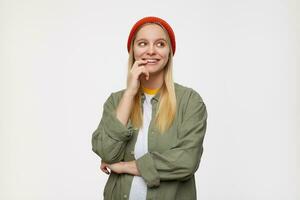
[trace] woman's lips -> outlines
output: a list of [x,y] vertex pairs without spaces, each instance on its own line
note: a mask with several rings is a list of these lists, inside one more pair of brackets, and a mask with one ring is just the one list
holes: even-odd
[[159,62],[161,60],[157,59],[143,59],[147,61],[147,64],[152,65],[153,65]]

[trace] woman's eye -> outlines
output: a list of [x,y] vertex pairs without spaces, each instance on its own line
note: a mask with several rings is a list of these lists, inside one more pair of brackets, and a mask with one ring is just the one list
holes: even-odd
[[159,42],[158,45],[160,47],[164,47],[166,45],[162,42]]
[[145,46],[146,43],[145,42],[141,42],[140,41],[139,46]]
[[[161,42],[157,43],[157,46],[160,47],[164,47],[165,45],[165,43],[164,42]],[[147,43],[145,42],[140,42],[139,41],[138,46],[142,46],[142,47],[147,45]]]

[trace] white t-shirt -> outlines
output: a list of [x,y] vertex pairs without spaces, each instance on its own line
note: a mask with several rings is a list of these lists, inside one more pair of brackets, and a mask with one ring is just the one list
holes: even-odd
[[[145,99],[143,105],[143,126],[139,131],[136,142],[134,151],[135,159],[137,159],[141,157],[148,152],[148,130],[152,116],[152,107],[151,100],[154,95],[149,95],[151,94],[144,93],[145,95]],[[144,180],[141,176],[134,176],[131,187],[129,198],[129,200],[146,200],[147,190],[147,186]]]

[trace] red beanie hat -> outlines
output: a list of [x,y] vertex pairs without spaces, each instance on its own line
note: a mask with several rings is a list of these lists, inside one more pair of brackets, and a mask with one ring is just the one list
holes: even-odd
[[145,17],[136,22],[132,28],[129,35],[127,45],[128,53],[130,50],[130,45],[133,38],[140,26],[141,26],[146,23],[158,23],[166,29],[168,33],[171,43],[172,50],[174,56],[176,48],[175,35],[171,27],[167,22],[162,19],[157,17],[149,16],[150,17]]

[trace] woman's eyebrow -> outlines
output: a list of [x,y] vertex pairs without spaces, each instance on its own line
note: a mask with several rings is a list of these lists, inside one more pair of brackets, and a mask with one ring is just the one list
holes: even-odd
[[[159,38],[154,41],[163,40],[166,42],[166,39],[164,38]],[[139,38],[141,39],[136,40],[136,42],[140,41],[141,40],[148,40],[144,38]]]

